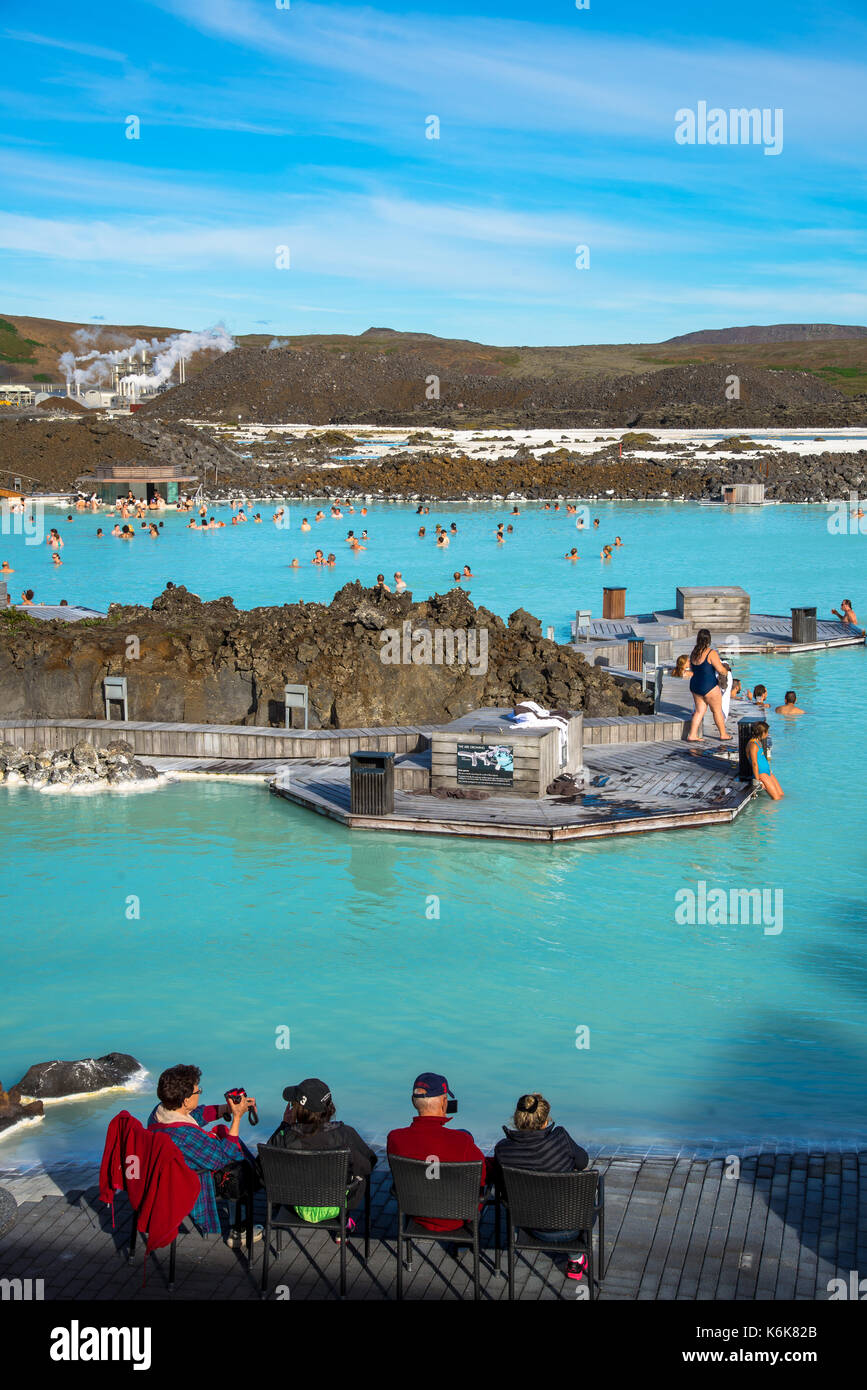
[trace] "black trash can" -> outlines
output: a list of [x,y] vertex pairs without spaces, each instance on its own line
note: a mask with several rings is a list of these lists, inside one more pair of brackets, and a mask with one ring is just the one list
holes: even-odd
[[817,639],[817,607],[799,607],[792,609],[792,639],[794,643],[800,644],[815,643]]
[[390,752],[372,752],[355,752],[350,755],[350,773],[351,813],[355,815],[387,815],[394,812],[394,754]]
[[756,728],[757,724],[764,721],[758,720],[752,716],[742,717],[738,722],[738,742],[739,760],[738,775],[740,780],[747,781],[753,781],[752,765],[747,753],[747,745],[752,738],[756,736]]

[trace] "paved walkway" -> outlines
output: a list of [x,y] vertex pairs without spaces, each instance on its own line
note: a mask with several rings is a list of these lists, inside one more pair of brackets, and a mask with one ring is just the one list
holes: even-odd
[[[867,1152],[744,1153],[737,1179],[724,1159],[622,1150],[594,1161],[606,1176],[606,1269],[601,1298],[611,1300],[824,1300],[830,1279],[867,1271]],[[178,1239],[176,1293],[166,1291],[167,1249],[150,1260],[147,1285],[142,1287],[142,1244],[133,1267],[125,1262],[131,1216],[125,1197],[118,1197],[116,1231],[93,1186],[58,1196],[55,1182],[32,1176],[11,1180],[0,1171],[0,1183],[13,1187],[20,1204],[16,1223],[0,1240],[0,1278],[43,1279],[46,1300],[257,1299],[262,1245],[255,1245],[252,1275],[242,1255],[231,1250],[217,1237],[202,1238],[193,1230]],[[388,1174],[381,1165],[374,1177],[371,1259],[365,1267],[360,1243],[352,1239],[348,1256],[347,1297],[354,1300],[395,1298],[395,1213]],[[339,1252],[326,1233],[310,1231],[299,1243],[288,1233],[271,1269],[270,1296],[295,1300],[336,1298]],[[404,1293],[408,1300],[464,1299],[473,1297],[466,1253],[457,1261],[440,1246],[418,1247]],[[576,1300],[580,1286],[564,1277],[560,1260],[536,1253],[519,1262],[518,1295],[522,1299]],[[492,1216],[487,1213],[483,1224],[482,1300],[506,1299],[506,1280],[494,1272]]]

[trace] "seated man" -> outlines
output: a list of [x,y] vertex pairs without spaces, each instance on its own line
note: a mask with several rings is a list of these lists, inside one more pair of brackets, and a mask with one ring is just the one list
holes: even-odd
[[[217,1208],[214,1176],[218,1175],[221,1187],[227,1189],[223,1195],[235,1197],[238,1189],[233,1184],[248,1178],[255,1188],[254,1159],[238,1137],[241,1117],[256,1106],[255,1098],[248,1097],[207,1106],[201,1104],[200,1069],[192,1065],[179,1064],[161,1073],[157,1087],[159,1102],[149,1117],[147,1128],[166,1132],[182,1153],[188,1167],[200,1175],[201,1192],[190,1214],[202,1234],[220,1233],[221,1226]],[[231,1118],[231,1126],[219,1125],[215,1131],[204,1130],[203,1125],[222,1118]],[[254,1239],[261,1238],[261,1226],[254,1231]]]
[[[487,1163],[468,1131],[445,1129],[450,1119],[447,1110],[449,1098],[454,1099],[445,1077],[437,1074],[425,1073],[417,1077],[412,1090],[412,1103],[417,1113],[409,1127],[391,1131],[387,1138],[387,1152],[396,1156],[428,1161],[436,1157],[441,1163],[483,1161],[482,1187],[486,1179]],[[460,1229],[464,1223],[458,1220],[434,1218],[413,1218],[425,1229],[436,1232]]]

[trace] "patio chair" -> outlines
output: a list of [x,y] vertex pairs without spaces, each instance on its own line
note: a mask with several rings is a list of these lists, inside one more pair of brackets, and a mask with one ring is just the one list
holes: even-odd
[[[474,1300],[480,1298],[480,1253],[479,1248],[480,1194],[484,1168],[482,1161],[439,1163],[436,1177],[431,1176],[430,1162],[423,1160],[389,1155],[398,1210],[397,1253],[397,1300],[403,1299],[404,1243],[407,1247],[406,1269],[412,1270],[412,1242],[431,1242],[471,1247],[473,1252]],[[463,1227],[448,1231],[432,1231],[418,1224],[417,1218],[461,1220]]]
[[[350,1149],[308,1151],[295,1151],[259,1143],[258,1152],[265,1185],[266,1215],[260,1296],[266,1297],[272,1228],[277,1234],[277,1254],[282,1251],[282,1230],[315,1232],[323,1230],[340,1235],[340,1297],[346,1297],[347,1199]],[[307,1221],[295,1211],[297,1207],[338,1207],[338,1216],[314,1223]],[[365,1182],[364,1217],[364,1260],[369,1260],[371,1187],[369,1176]],[[274,1209],[283,1206],[289,1210],[279,1220],[274,1218]]]
[[[503,1195],[506,1208],[508,1235],[508,1298],[514,1300],[516,1255],[519,1250],[529,1250],[586,1255],[589,1299],[595,1298],[595,1287],[603,1280],[605,1269],[604,1242],[604,1176],[595,1169],[566,1173],[548,1173],[500,1165],[497,1179]],[[569,1243],[555,1242],[531,1235],[530,1230],[578,1230],[579,1236]],[[594,1271],[593,1227],[598,1216],[598,1279]]]

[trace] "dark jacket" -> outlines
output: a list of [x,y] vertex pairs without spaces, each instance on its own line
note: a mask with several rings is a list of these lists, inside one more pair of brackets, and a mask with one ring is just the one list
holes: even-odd
[[555,1125],[539,1130],[504,1129],[506,1137],[497,1143],[494,1150],[494,1160],[499,1165],[552,1173],[562,1173],[584,1170],[589,1164],[589,1157],[586,1151],[576,1143],[562,1126]]
[[269,1145],[286,1149],[317,1150],[332,1150],[346,1148],[350,1149],[349,1172],[350,1180],[354,1178],[367,1178],[377,1163],[377,1156],[352,1127],[337,1121],[330,1121],[315,1131],[311,1125],[290,1124],[284,1119],[269,1140]]

